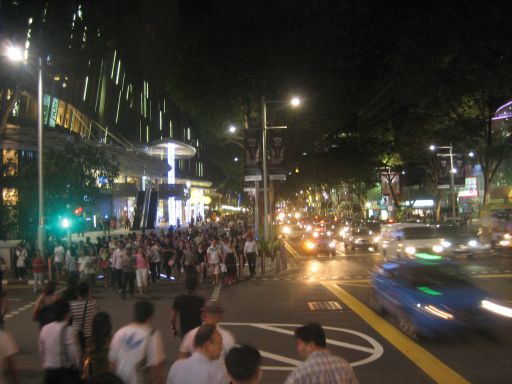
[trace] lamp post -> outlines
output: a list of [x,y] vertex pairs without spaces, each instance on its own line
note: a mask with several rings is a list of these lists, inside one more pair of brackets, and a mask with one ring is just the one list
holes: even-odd
[[[446,154],[441,154],[437,153],[436,155],[439,157],[450,157],[450,186],[451,194],[452,214],[452,218],[455,219],[457,215],[456,214],[456,207],[455,184],[455,174],[457,171],[454,165],[454,156],[462,156],[462,154],[453,154],[453,146],[450,142],[450,146],[440,146],[430,145],[430,151],[434,151],[437,149],[448,149],[450,153]],[[474,157],[475,156],[474,152],[469,152],[467,155],[470,157]]]
[[[44,253],[44,189],[43,151],[43,85],[42,62],[41,56],[38,59],[38,90],[37,131],[37,146],[38,154],[37,158],[38,174],[38,226],[37,247],[41,252],[42,256]],[[23,50],[18,47],[12,46],[7,48],[6,55],[11,62],[16,63],[23,62],[24,59]]]
[[[262,108],[262,143],[263,165],[263,176],[264,210],[264,238],[267,242],[270,238],[269,223],[271,220],[271,214],[269,206],[268,174],[267,153],[267,146],[266,142],[267,132],[268,129],[284,129],[288,127],[284,126],[275,126],[267,127],[266,104],[269,103],[283,104],[288,102],[284,100],[267,101],[263,95],[261,98]],[[301,99],[297,97],[294,97],[288,103],[293,107],[298,107],[301,103]]]

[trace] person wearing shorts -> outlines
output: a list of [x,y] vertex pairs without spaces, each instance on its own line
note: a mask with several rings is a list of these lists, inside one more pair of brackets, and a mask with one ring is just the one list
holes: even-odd
[[137,285],[139,292],[141,296],[147,294],[148,276],[148,261],[144,251],[144,246],[139,246],[135,255],[136,259],[136,277]]
[[207,251],[207,256],[209,268],[214,276],[214,284],[218,285],[219,283],[220,268],[220,264],[222,260],[222,247],[218,243],[216,238],[213,238],[210,246]]

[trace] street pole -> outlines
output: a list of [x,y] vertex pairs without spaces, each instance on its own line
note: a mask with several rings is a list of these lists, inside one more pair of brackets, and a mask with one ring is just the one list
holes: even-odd
[[456,215],[456,199],[455,194],[454,173],[453,152],[453,147],[451,143],[450,144],[449,148],[450,160],[451,168],[450,172],[451,178],[450,176],[451,189],[451,193],[452,213],[452,219],[455,219]]
[[263,222],[264,226],[264,240],[267,241],[269,240],[269,232],[268,213],[269,209],[268,202],[268,177],[267,158],[267,154],[266,137],[267,133],[266,116],[266,103],[265,98],[266,97],[262,96],[262,145],[263,167],[263,173],[264,213],[264,218]]
[[259,191],[259,182],[255,180],[255,194],[254,213],[254,223],[255,227],[254,240],[258,234],[259,230],[259,197],[258,199]]
[[38,100],[37,123],[38,162],[38,226],[37,247],[40,251],[42,256],[44,257],[45,220],[44,217],[44,189],[43,158],[44,154],[43,149],[43,85],[42,62],[41,56],[38,60]]

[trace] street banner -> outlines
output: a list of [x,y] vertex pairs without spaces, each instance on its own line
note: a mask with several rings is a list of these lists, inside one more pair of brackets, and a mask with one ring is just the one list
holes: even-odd
[[450,188],[450,167],[451,169],[450,158],[447,156],[437,156],[437,161],[438,189],[446,189]]
[[261,130],[257,129],[244,129],[244,150],[245,154],[244,159],[244,173],[246,181],[258,181],[262,180],[262,170],[261,166],[262,156],[262,145],[261,138],[262,134]]
[[400,180],[399,173],[397,172],[393,172],[389,173],[389,175],[385,172],[381,172],[381,184],[382,194],[385,195],[392,195],[391,193],[391,189],[388,180],[388,175],[390,179],[393,190],[393,191],[396,196],[400,195]]
[[271,129],[267,131],[268,133],[268,144],[270,156],[268,166],[269,164],[269,176],[271,180],[285,180],[286,176],[285,158],[286,148],[285,129]]
[[454,176],[454,184],[458,186],[465,186],[465,164],[464,157],[460,156],[455,156],[453,157],[455,173]]

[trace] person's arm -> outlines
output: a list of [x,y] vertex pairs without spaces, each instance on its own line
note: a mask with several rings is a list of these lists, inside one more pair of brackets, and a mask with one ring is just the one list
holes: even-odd
[[5,366],[4,374],[7,380],[6,383],[18,384],[19,382],[17,378],[17,374],[16,370],[13,356],[12,355],[5,358],[4,359],[4,368]]
[[178,336],[178,332],[176,326],[177,314],[177,310],[173,307],[171,310],[171,329],[173,332],[173,336],[176,338]]
[[151,369],[152,383],[160,384],[164,384],[165,381],[164,364],[163,362],[155,366],[152,366]]

